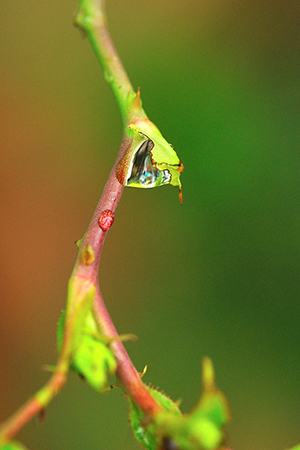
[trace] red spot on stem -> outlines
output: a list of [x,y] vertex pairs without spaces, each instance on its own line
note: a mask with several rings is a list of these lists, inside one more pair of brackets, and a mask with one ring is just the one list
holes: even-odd
[[114,213],[110,210],[107,209],[102,212],[98,220],[98,223],[100,227],[103,231],[106,231],[110,229],[114,222]]

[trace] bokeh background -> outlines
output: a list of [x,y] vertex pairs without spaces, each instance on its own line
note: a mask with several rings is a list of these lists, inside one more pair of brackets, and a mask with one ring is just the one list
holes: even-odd
[[[135,88],[140,86],[145,110],[176,149],[186,168],[182,178],[184,202],[181,208],[176,190],[170,186],[152,190],[126,189],[104,248],[100,272],[102,292],[119,332],[139,335],[139,341],[125,344],[139,371],[149,365],[145,379],[177,399],[181,398],[184,412],[193,407],[200,392],[200,360],[205,354],[213,357],[218,383],[228,397],[233,417],[229,430],[231,447],[237,450],[283,450],[300,442],[300,150],[299,146],[300,80],[300,5],[298,1],[186,0],[106,1],[110,31]],[[41,367],[56,362],[56,323],[65,303],[67,281],[76,257],[75,241],[83,234],[116,156],[122,136],[121,120],[115,101],[87,42],[71,24],[76,1],[2,0],[1,4],[0,49],[0,196],[1,267],[0,292],[0,421],[8,416],[50,377]],[[119,389],[101,397],[73,374],[67,385],[48,408],[44,423],[34,420],[17,436],[32,450],[73,449],[138,450],[127,422],[127,404]]]

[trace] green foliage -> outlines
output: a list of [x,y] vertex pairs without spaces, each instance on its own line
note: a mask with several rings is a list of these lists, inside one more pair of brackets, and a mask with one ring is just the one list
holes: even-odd
[[62,346],[63,345],[64,329],[66,313],[66,309],[62,310],[58,323],[57,328],[57,343],[58,351],[61,352]]
[[7,443],[0,447],[0,450],[27,450],[25,446],[24,446],[20,443],[16,441],[11,441]]
[[[85,318],[82,329],[79,334],[76,340],[76,344],[73,349],[71,363],[71,368],[82,377],[97,391],[103,391],[107,386],[107,375],[110,373],[114,373],[116,369],[116,361],[111,351],[107,345],[107,340],[100,335],[93,315],[91,311],[89,311]],[[63,311],[58,324],[57,339],[59,351],[61,351],[63,341],[64,329],[65,325],[66,311]]]
[[218,427],[222,427],[229,421],[230,417],[229,408],[224,394],[216,387],[214,369],[211,360],[207,357],[203,359],[202,366],[202,375],[203,391],[198,403],[192,412],[192,415],[199,420],[203,418],[207,419]]
[[116,176],[120,183],[128,186],[142,188],[150,188],[160,186],[166,184],[170,184],[179,188],[181,201],[181,186],[180,175],[184,169],[183,164],[172,147],[163,137],[155,125],[149,119],[135,119],[134,123],[130,123],[126,131],[129,137],[132,141],[125,155],[119,162],[116,169]]
[[136,120],[134,125],[128,125],[134,132],[136,136],[143,136],[149,139],[153,142],[153,147],[151,150],[151,158],[152,162],[159,171],[163,171],[167,170],[171,176],[169,183],[174,186],[178,186],[181,191],[180,175],[184,168],[176,153],[170,144],[165,140],[156,126],[149,120],[143,120]]
[[[135,436],[137,440],[149,450],[153,450],[156,449],[159,442],[158,436],[156,436],[154,428],[155,428],[154,424],[149,417],[145,416],[143,412],[129,397],[130,409],[129,415],[132,428]],[[146,387],[154,399],[162,408],[166,412],[171,412],[174,416],[178,415],[178,416],[182,415],[176,403],[171,400],[171,399],[161,392],[151,387],[147,386]]]
[[130,401],[130,420],[136,438],[148,450],[155,450],[159,449],[164,450],[210,450],[215,449],[222,445],[224,441],[224,428],[230,417],[226,399],[220,390],[217,389],[214,382],[214,375],[212,363],[207,357],[203,362],[203,392],[198,403],[192,412],[188,414],[181,414],[177,404],[161,393],[151,388],[148,388],[150,393],[157,402],[162,407],[162,411],[152,417],[146,416],[137,406],[131,399]]

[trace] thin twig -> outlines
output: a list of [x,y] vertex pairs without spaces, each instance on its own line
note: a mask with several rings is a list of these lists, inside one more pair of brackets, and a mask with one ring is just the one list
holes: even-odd
[[[79,255],[73,273],[82,277],[92,279],[96,287],[96,296],[94,302],[95,314],[102,332],[108,337],[117,337],[118,334],[107,310],[98,287],[98,267],[102,248],[106,234],[99,226],[99,220],[103,212],[107,210],[114,214],[124,188],[116,178],[116,165],[123,157],[131,143],[126,137],[126,131],[128,123],[135,119],[147,117],[142,108],[131,109],[132,100],[136,95],[121,61],[112,41],[107,28],[103,0],[81,0],[75,22],[86,34],[93,50],[103,68],[107,80],[111,86],[118,102],[123,120],[125,131],[123,142],[114,166],[90,224],[81,244],[81,250],[91,246],[95,255],[95,262],[88,267],[83,263],[84,259]],[[117,376],[122,387],[146,414],[154,414],[162,408],[155,402],[142,382],[139,374],[132,363],[121,341],[117,339],[110,344],[118,363]]]
[[[80,0],[78,10],[75,19],[75,24],[82,29],[86,35],[97,58],[103,69],[105,77],[111,86],[119,106],[125,128],[132,112],[131,109],[130,100],[136,95],[127,74],[110,36],[107,26],[107,22],[104,8],[105,0]],[[138,118],[147,117],[141,109],[138,113]]]
[[[95,211],[87,230],[82,240],[78,256],[72,276],[92,281],[96,287],[96,293],[94,301],[94,305],[95,315],[102,333],[108,338],[118,337],[118,334],[105,305],[99,288],[98,275],[98,270],[102,248],[104,243],[107,232],[101,229],[99,225],[99,219],[104,211],[110,211],[114,214],[121,197],[124,187],[120,184],[116,178],[115,163],[108,180]],[[153,414],[159,411],[160,407],[153,399],[144,385],[138,372],[135,368],[124,347],[122,341],[118,339],[113,341],[110,345],[114,353],[118,364],[116,374],[121,386],[124,390],[139,406],[146,414]],[[89,265],[85,264],[82,254],[88,246],[94,252],[95,258],[94,262]],[[124,140],[116,161],[118,161],[122,158],[130,143],[126,140]]]
[[42,414],[46,407],[50,402],[60,391],[67,379],[68,365],[60,364],[56,369],[54,374],[42,389],[41,389],[9,418],[0,426],[0,447],[15,436],[22,428],[25,424],[29,422],[36,414],[40,413]]

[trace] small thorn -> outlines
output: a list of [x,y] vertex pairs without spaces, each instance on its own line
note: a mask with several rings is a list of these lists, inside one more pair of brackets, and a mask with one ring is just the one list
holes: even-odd
[[182,402],[182,399],[177,399],[179,400],[175,401],[175,405],[179,408]]
[[131,103],[131,106],[132,110],[137,111],[138,111],[142,108],[142,104],[140,91],[140,87],[139,87],[136,94]]
[[87,35],[85,30],[84,27],[84,13],[83,11],[79,9],[75,14],[73,18],[73,25],[79,29],[81,33],[82,37],[82,38],[86,38]]
[[121,342],[128,341],[137,341],[138,339],[139,338],[135,335],[130,333],[126,334],[122,334],[114,337],[102,337],[102,340],[109,344],[112,342],[123,341]]
[[138,339],[139,338],[135,335],[131,333],[129,333],[125,334],[119,335],[119,338],[122,342],[127,341],[137,341]]
[[140,374],[141,379],[146,373],[147,371],[147,366],[146,364],[143,370]]
[[79,248],[81,244],[82,240],[82,238],[79,239],[75,241],[75,245]]

